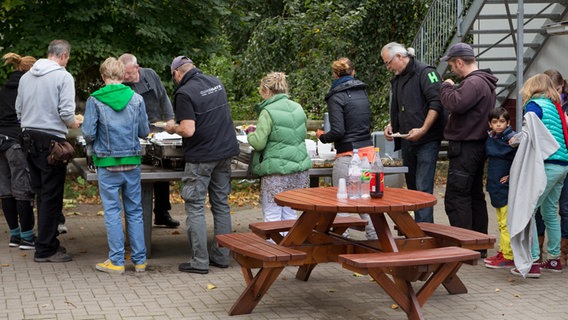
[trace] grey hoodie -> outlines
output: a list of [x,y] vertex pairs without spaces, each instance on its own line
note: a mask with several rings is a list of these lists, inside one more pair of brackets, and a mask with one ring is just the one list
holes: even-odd
[[64,139],[68,131],[68,125],[74,124],[75,104],[75,93],[74,80],[71,74],[63,67],[56,62],[48,59],[39,59],[25,75],[21,78],[18,89],[18,95],[16,101],[16,110],[18,118],[21,122],[22,129],[29,129],[44,132]]

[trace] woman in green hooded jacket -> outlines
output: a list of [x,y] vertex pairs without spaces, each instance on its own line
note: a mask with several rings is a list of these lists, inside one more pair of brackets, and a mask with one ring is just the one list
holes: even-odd
[[264,215],[264,221],[275,221],[297,219],[296,211],[288,207],[278,206],[274,201],[274,196],[283,191],[307,187],[309,182],[308,170],[311,166],[311,160],[307,152],[305,143],[307,118],[301,105],[289,99],[288,94],[288,87],[285,74],[281,72],[272,72],[262,78],[259,89],[260,94],[264,100],[259,104],[255,108],[259,115],[255,131],[247,134],[249,144],[256,150],[253,159],[253,173],[261,177],[261,191],[260,200]]

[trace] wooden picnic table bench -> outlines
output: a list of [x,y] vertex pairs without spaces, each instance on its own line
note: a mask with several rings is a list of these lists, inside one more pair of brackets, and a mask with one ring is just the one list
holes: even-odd
[[[248,224],[252,232],[265,239],[270,239],[279,244],[283,238],[282,232],[286,232],[289,231],[297,220],[280,220],[282,221],[260,222]],[[349,228],[354,228],[359,229],[363,228],[367,225],[367,221],[356,217],[348,216],[350,217],[337,217],[333,220],[331,232],[341,235]]]
[[[421,308],[439,285],[447,283],[451,284],[455,275],[463,263],[476,265],[481,253],[471,250],[458,247],[442,247],[436,248],[397,252],[350,254],[339,255],[338,259],[344,268],[363,274],[369,274],[407,314],[409,319],[423,319]],[[418,280],[426,280],[418,292],[414,291],[411,283]]]
[[[286,266],[298,266],[304,264],[307,253],[290,248],[278,245],[270,241],[266,240],[251,232],[252,233],[237,233],[218,235],[216,237],[218,245],[230,249],[233,257],[240,265],[245,281],[249,290],[244,292],[239,299],[240,303],[235,303],[228,313],[232,315],[250,313],[252,309],[261,299],[284,268]],[[255,275],[251,269],[261,268]]]
[[490,235],[462,228],[445,225],[426,222],[419,222],[418,225],[427,235],[435,238],[439,247],[452,246],[456,246],[474,250],[483,250],[493,248],[496,241],[495,237]]

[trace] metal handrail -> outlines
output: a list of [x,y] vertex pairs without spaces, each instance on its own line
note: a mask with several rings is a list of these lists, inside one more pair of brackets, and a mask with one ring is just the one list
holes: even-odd
[[419,60],[431,65],[436,66],[443,55],[449,43],[456,32],[460,35],[463,33],[460,27],[463,17],[465,4],[469,0],[433,0],[428,12],[411,45],[416,51],[416,58]]

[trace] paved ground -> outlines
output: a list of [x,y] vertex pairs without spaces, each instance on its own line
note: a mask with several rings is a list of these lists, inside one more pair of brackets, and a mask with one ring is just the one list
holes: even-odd
[[[149,261],[148,273],[137,275],[129,265],[125,275],[111,275],[94,270],[95,264],[106,259],[107,248],[103,217],[96,214],[102,206],[80,206],[72,210],[82,215],[68,215],[69,234],[61,236],[62,243],[75,258],[72,262],[57,264],[33,262],[33,253],[8,247],[8,233],[4,218],[0,221],[0,319],[250,319],[406,319],[405,312],[392,307],[394,302],[367,276],[358,277],[336,264],[319,265],[313,272],[308,282],[297,281],[294,277],[295,267],[287,268],[250,315],[228,317],[227,312],[245,286],[239,266],[233,261],[228,269],[212,268],[208,275],[197,275],[178,272],[177,265],[188,260],[188,246],[184,229],[168,229],[153,227],[153,255]],[[509,270],[487,270],[481,262],[476,266],[463,265],[459,273],[469,290],[468,294],[450,295],[442,288],[438,289],[423,308],[426,319],[568,319],[568,288],[567,284],[568,271],[560,274],[546,273],[539,279],[523,279],[510,275]],[[236,231],[246,231],[249,222],[262,220],[259,208],[234,209],[233,226]],[[436,222],[447,223],[443,207],[442,190],[437,190]],[[184,220],[183,205],[176,205],[172,212],[175,218]],[[494,211],[490,209],[491,233],[496,234]]]

